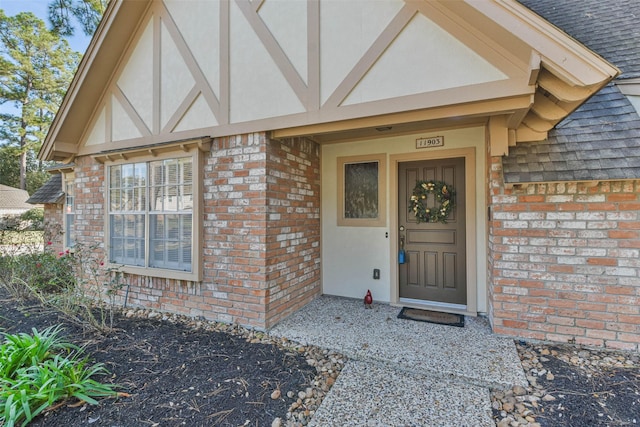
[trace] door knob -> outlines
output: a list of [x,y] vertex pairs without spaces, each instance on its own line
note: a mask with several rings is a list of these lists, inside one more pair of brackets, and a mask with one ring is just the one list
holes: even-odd
[[400,226],[399,229],[399,231],[403,232],[404,230],[405,232],[405,227],[404,226]]

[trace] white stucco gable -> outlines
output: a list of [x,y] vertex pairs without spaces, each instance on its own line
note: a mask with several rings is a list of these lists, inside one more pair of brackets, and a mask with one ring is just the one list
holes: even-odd
[[[112,1],[43,149],[44,157],[63,158],[197,137],[220,136],[257,131],[273,131],[282,136],[331,132],[335,123],[347,123],[350,128],[367,127],[356,120],[393,115],[396,122],[422,120],[484,115],[503,116],[503,124],[513,132],[504,143],[537,139],[618,71],[532,15],[515,2],[507,1],[482,3],[395,0],[361,1],[242,0],[230,1],[196,1],[158,0],[145,2]],[[576,72],[576,63],[589,62],[586,73]],[[558,61],[563,53],[569,65],[566,71]],[[95,84],[102,80],[104,89],[98,98]],[[540,82],[545,91],[535,96]],[[308,126],[329,126],[319,130]]]

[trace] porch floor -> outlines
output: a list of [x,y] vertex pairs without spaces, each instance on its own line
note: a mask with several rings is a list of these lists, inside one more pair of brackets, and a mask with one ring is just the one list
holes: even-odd
[[361,425],[372,426],[419,425],[494,426],[491,416],[489,387],[504,389],[527,384],[513,340],[493,335],[487,321],[481,318],[466,317],[464,328],[400,319],[396,318],[401,308],[383,304],[374,304],[373,309],[364,309],[363,301],[329,296],[322,296],[270,329],[270,334],[301,343],[339,351],[350,359],[309,425]]

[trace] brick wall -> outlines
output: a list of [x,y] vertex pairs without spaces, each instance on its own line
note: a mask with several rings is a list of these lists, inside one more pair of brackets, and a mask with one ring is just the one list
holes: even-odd
[[640,181],[601,182],[596,185],[581,183],[536,184],[521,188],[504,189],[501,176],[501,158],[493,157],[490,170],[491,216],[489,223],[489,291],[490,315],[494,332],[511,336],[630,350],[640,350]]
[[[203,183],[204,215],[203,239],[204,275],[201,283],[155,277],[127,275],[117,302],[124,303],[125,291],[128,306],[139,306],[264,329],[301,307],[320,294],[320,188],[319,148],[317,144],[306,139],[270,140],[264,133],[214,139],[211,151],[205,155]],[[104,166],[85,156],[76,160],[76,230],[79,242],[87,247],[98,246],[94,258],[103,257],[104,239]]]
[[270,326],[307,304],[321,292],[320,271],[320,156],[318,143],[301,138],[280,141],[269,141],[267,155],[267,206],[266,251],[266,284],[269,294],[266,323]]
[[215,139],[204,168],[204,281],[212,286],[206,293],[218,310],[217,319],[223,321],[264,328],[266,324],[266,309],[268,294],[265,284],[266,250],[266,138],[264,134],[252,134]]
[[218,311],[216,319],[261,328],[267,328],[320,294],[319,242],[320,238],[319,205],[319,149],[316,143],[302,139],[272,141],[263,133],[215,139],[205,167],[205,228],[204,232],[205,282],[209,284],[206,294]]
[[75,173],[75,220],[74,225],[76,233],[76,240],[82,245],[93,248],[103,256],[104,247],[105,203],[105,195],[104,179],[105,175],[104,166],[96,162],[89,157],[81,157],[76,160]]
[[63,218],[63,204],[46,203],[44,206],[44,230],[43,234],[44,238],[44,249],[54,253],[58,253],[64,250]]

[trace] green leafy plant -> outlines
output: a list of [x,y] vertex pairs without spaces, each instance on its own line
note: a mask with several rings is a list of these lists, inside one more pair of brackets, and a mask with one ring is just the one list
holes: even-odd
[[80,350],[77,347],[60,339],[61,326],[56,327],[50,327],[41,332],[34,330],[32,334],[21,333],[17,334],[9,334],[5,335],[5,342],[0,348],[0,359],[2,363],[0,366],[0,376],[3,378],[12,378],[18,369],[33,365],[36,365],[48,359],[50,355],[57,351],[76,350]]
[[4,286],[15,298],[22,299],[33,297],[37,292],[48,293],[57,293],[75,286],[76,282],[73,265],[73,260],[60,254],[56,255],[48,251],[40,252],[33,251],[0,257],[0,285]]
[[103,333],[109,332],[113,328],[114,310],[118,302],[124,301],[119,292],[124,286],[124,275],[118,268],[104,263],[103,252],[98,244],[88,246],[77,242],[73,248],[57,253],[51,250],[59,234],[54,227],[48,227],[44,237],[44,249],[25,246],[14,246],[11,254],[0,254],[0,286],[4,287],[13,297],[19,300],[36,299],[41,303],[58,311],[68,319],[84,327]]
[[0,415],[0,424],[6,427],[12,427],[17,424],[24,426],[43,411],[57,402],[74,398],[92,404],[98,404],[96,398],[116,396],[113,385],[98,382],[93,377],[99,375],[109,375],[103,364],[90,364],[89,358],[82,356],[83,350],[61,338],[61,326],[47,328],[42,333],[34,329],[32,334],[6,334],[4,343],[0,347],[0,405],[5,409]]
[[116,267],[105,265],[98,245],[84,245],[77,242],[72,251],[59,254],[61,258],[69,260],[70,268],[75,278],[75,286],[67,288],[62,292],[48,295],[45,299],[46,303],[63,313],[67,318],[84,327],[88,327],[102,333],[107,333],[113,328],[114,312],[118,298],[118,292],[124,287],[124,280],[123,273]]
[[20,219],[25,222],[26,228],[30,230],[43,230],[44,220],[44,209],[40,208],[33,208],[21,214]]

